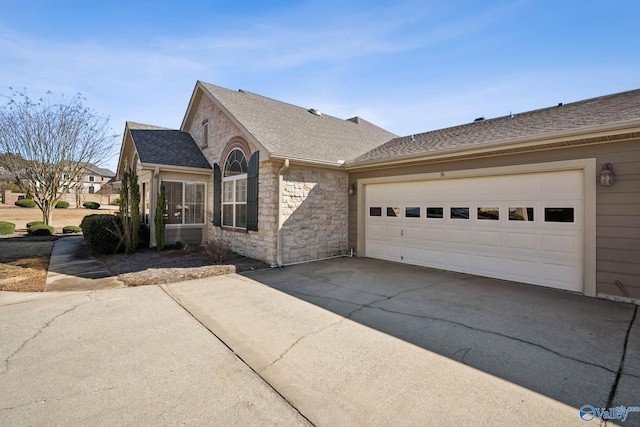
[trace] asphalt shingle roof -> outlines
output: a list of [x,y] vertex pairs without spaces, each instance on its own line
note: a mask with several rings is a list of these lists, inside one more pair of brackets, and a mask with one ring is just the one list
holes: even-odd
[[191,136],[186,132],[136,123],[128,122],[129,130],[141,163],[146,163],[206,169],[211,169],[211,166]]
[[381,161],[407,156],[434,153],[445,150],[466,147],[473,148],[487,144],[497,144],[518,138],[541,137],[556,132],[577,130],[594,126],[601,126],[640,118],[640,89],[638,89],[562,105],[511,115],[413,135],[393,139],[350,161],[348,165],[355,165],[359,163]]
[[201,86],[220,102],[272,156],[305,160],[335,163],[352,159],[397,136],[360,118],[344,120],[326,114],[316,115],[305,108],[289,104],[245,91],[234,91],[206,83],[200,82]]

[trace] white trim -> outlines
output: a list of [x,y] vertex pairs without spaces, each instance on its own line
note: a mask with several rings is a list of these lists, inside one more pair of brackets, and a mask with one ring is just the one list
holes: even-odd
[[361,257],[366,257],[365,240],[366,186],[372,184],[435,180],[441,179],[467,178],[488,176],[505,175],[572,170],[582,170],[584,187],[583,192],[584,201],[583,212],[584,217],[583,226],[583,276],[584,280],[583,295],[596,297],[596,164],[596,158],[586,158],[573,160],[505,166],[442,172],[359,179],[357,183],[357,254]]
[[197,174],[208,175],[213,175],[213,169],[207,169],[187,167],[167,165],[151,163],[140,163],[141,169],[152,171],[159,167],[160,172],[173,172]]

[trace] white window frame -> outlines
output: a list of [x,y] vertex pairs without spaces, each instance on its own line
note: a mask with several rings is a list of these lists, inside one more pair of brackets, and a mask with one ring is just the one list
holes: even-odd
[[[166,223],[165,226],[171,228],[175,227],[196,226],[201,226],[205,224],[207,214],[206,209],[206,205],[207,185],[205,182],[189,181],[163,180],[163,183],[178,183],[182,184],[182,203],[181,201],[182,210],[181,215],[182,223],[178,224],[174,224]],[[202,185],[204,189],[203,192],[203,221],[199,223],[185,223],[186,215],[185,216],[186,196],[186,185]]]
[[[224,227],[233,228],[243,230],[247,229],[246,221],[247,213],[246,209],[247,201],[247,179],[248,175],[247,173],[229,176],[230,177],[224,177],[226,170],[223,171],[222,186],[222,192],[221,197],[222,201],[221,206],[221,225]],[[245,226],[238,226],[236,222],[237,218],[237,208],[240,204],[245,206]],[[245,180],[245,186],[244,201],[236,201],[237,189],[237,181]],[[229,206],[232,205],[232,224],[225,224],[225,217],[224,212],[225,206]],[[225,191],[226,183],[229,183],[232,182],[232,197],[230,201],[225,201]],[[239,151],[247,162],[247,157],[243,151],[239,148],[235,148],[229,152],[225,159],[225,170],[228,159],[234,151]]]

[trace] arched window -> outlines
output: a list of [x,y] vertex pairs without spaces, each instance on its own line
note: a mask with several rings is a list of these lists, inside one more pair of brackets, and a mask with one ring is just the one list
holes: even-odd
[[246,159],[243,153],[240,149],[234,149],[228,156],[225,164],[224,173],[224,177],[228,177],[247,173],[247,164]]
[[229,154],[225,163],[222,182],[223,186],[222,209],[222,225],[237,228],[246,228],[247,222],[247,162],[244,153],[239,149],[234,149]]

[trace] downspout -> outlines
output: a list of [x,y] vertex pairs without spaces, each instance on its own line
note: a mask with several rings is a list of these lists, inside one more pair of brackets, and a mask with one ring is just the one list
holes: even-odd
[[277,230],[276,249],[277,255],[277,267],[283,267],[282,256],[282,249],[281,234],[283,222],[282,205],[283,181],[283,174],[288,170],[289,166],[289,159],[285,159],[283,167],[279,170],[278,175],[278,180],[277,219],[278,223]]

